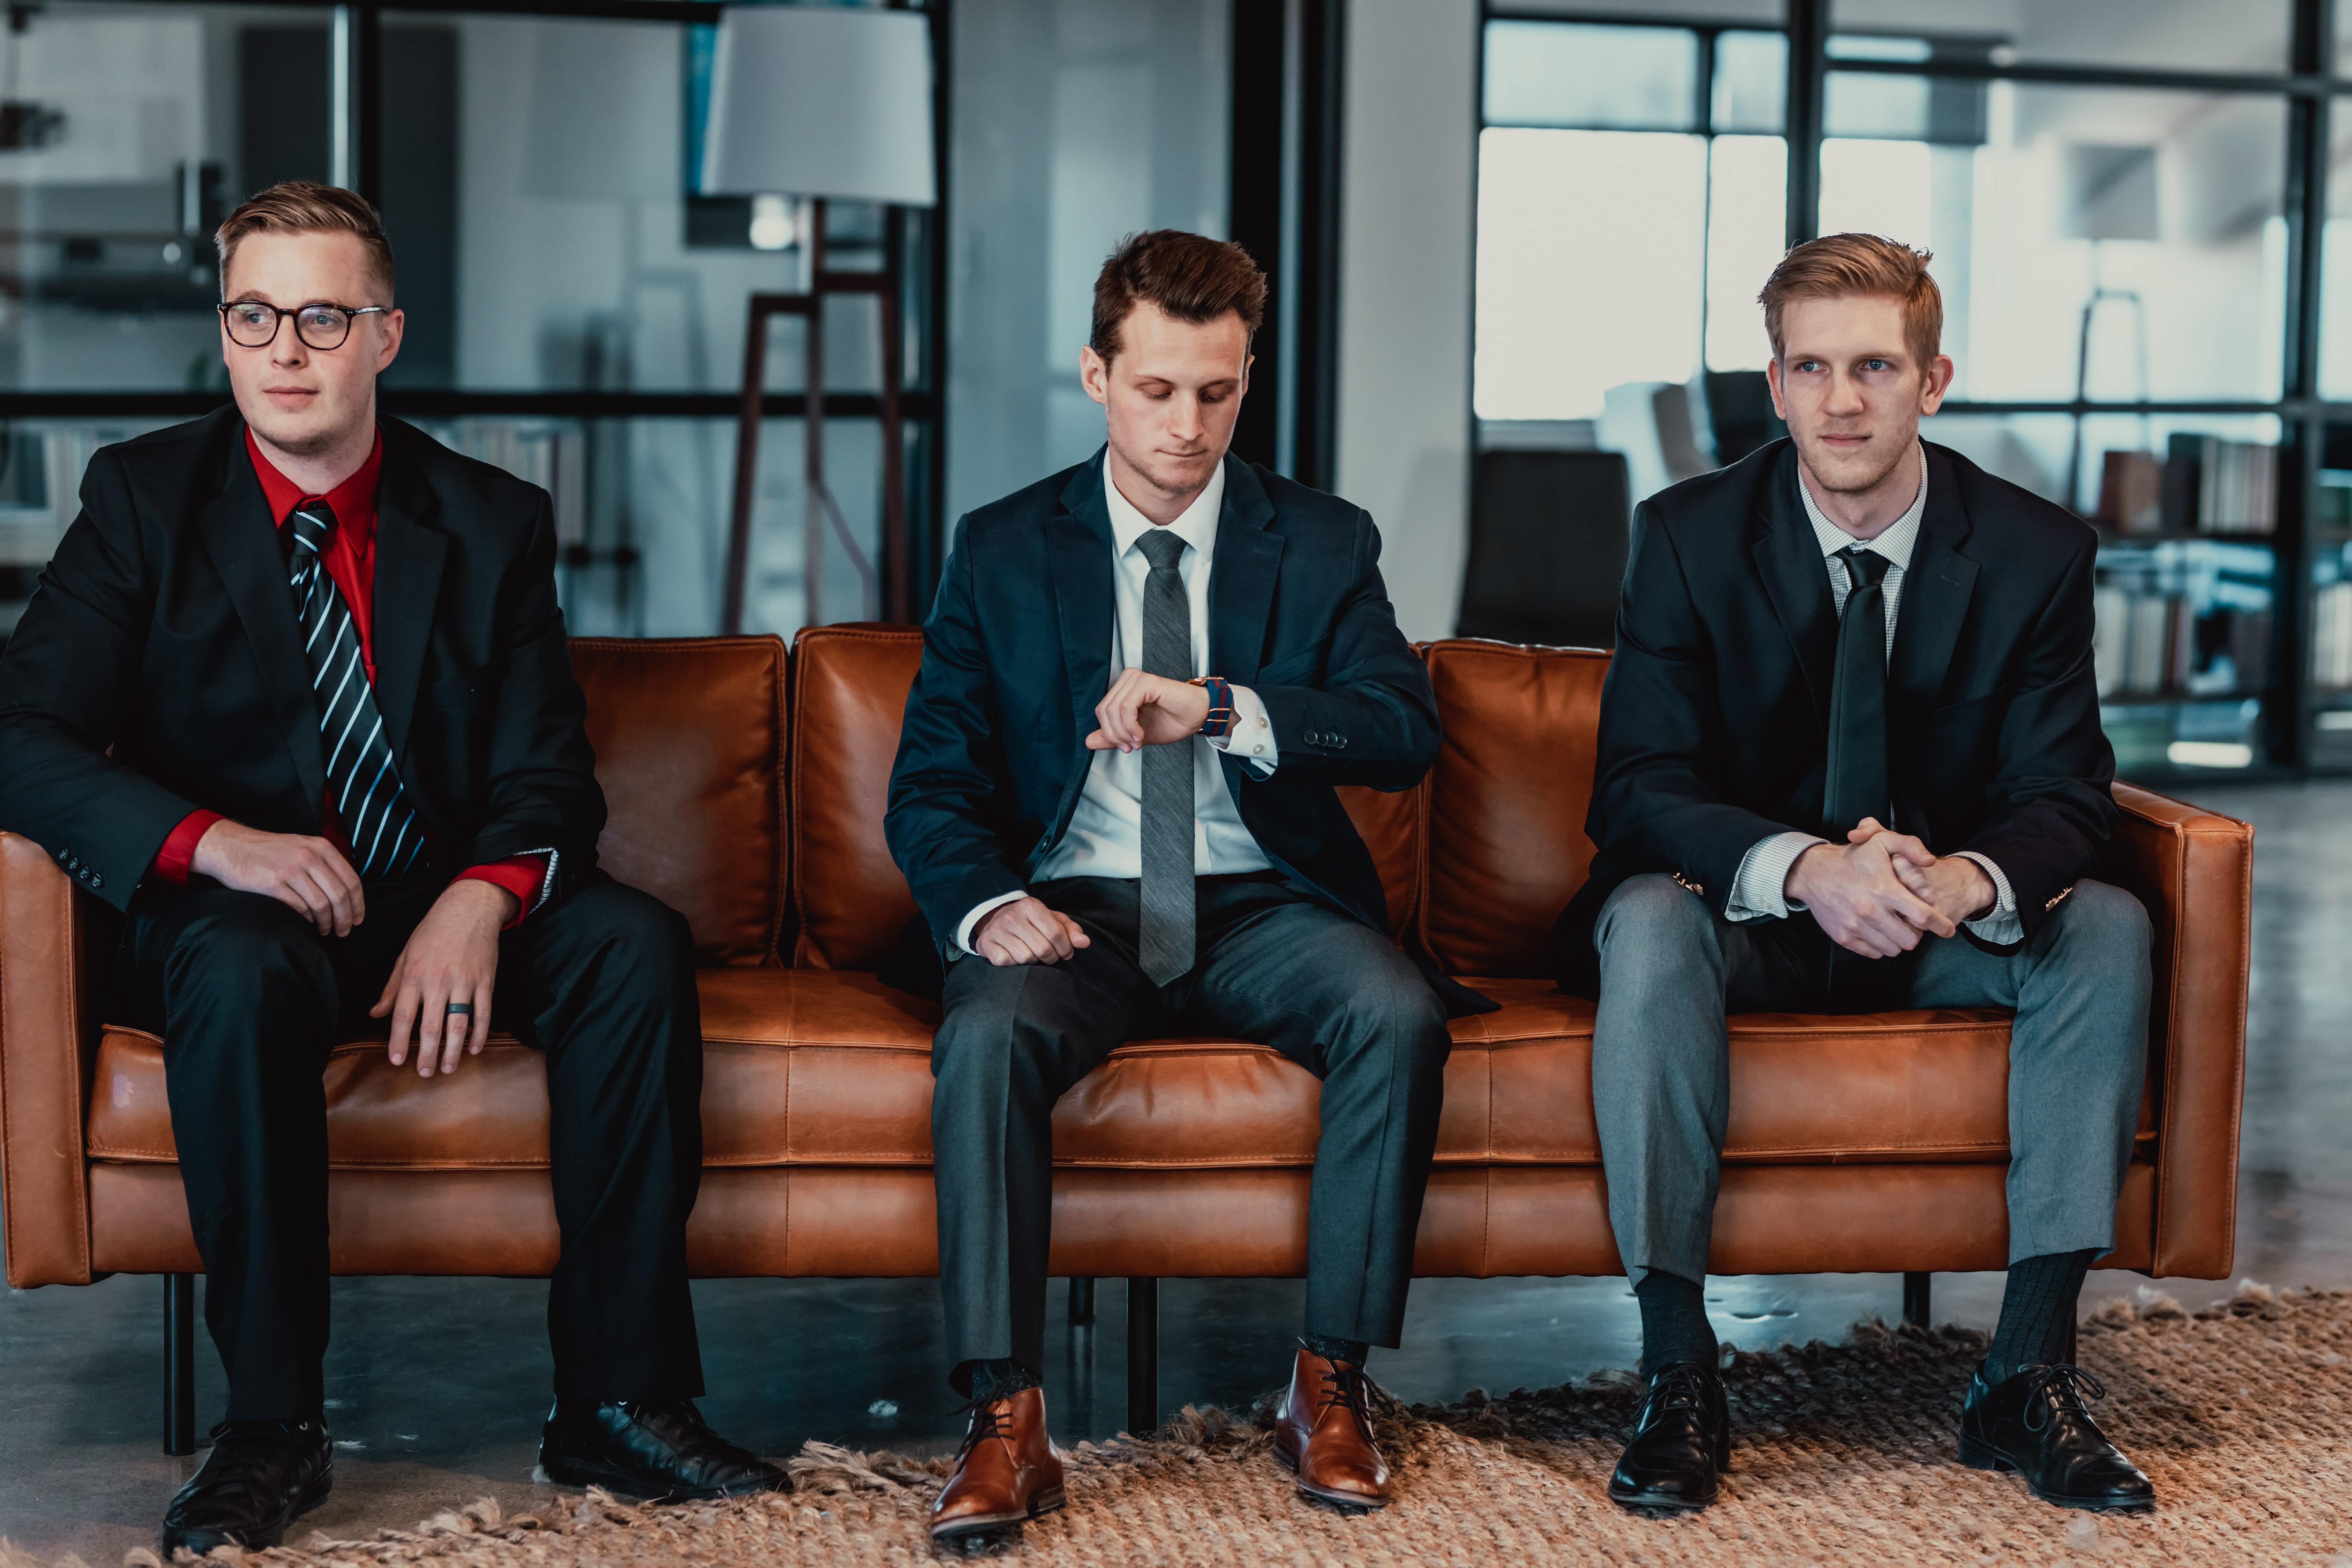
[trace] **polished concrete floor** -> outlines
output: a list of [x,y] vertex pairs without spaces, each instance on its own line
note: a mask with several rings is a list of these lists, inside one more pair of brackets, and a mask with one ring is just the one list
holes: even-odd
[[[2238,1252],[2239,1276],[2275,1284],[2352,1287],[2352,784],[2185,788],[2181,793],[2258,825],[2255,941]],[[342,1537],[410,1523],[488,1493],[511,1509],[550,1494],[530,1479],[547,1382],[542,1285],[530,1281],[394,1279],[338,1281],[327,1384],[339,1465],[335,1495],[304,1523]],[[118,1278],[90,1288],[9,1292],[0,1305],[0,1536],[46,1560],[71,1551],[98,1564],[150,1541],[164,1499],[196,1463],[160,1452],[161,1284],[150,1278]],[[805,1439],[938,1451],[960,1430],[940,1367],[938,1297],[933,1281],[705,1281],[696,1291],[710,1388],[704,1411],[721,1430],[770,1455],[790,1454]],[[1415,1287],[1403,1351],[1375,1352],[1375,1376],[1408,1400],[1554,1384],[1635,1360],[1638,1320],[1622,1279],[1425,1280]],[[1162,1288],[1162,1403],[1241,1403],[1282,1379],[1304,1292],[1297,1281],[1168,1281]],[[1719,1278],[1709,1285],[1717,1331],[1743,1347],[1840,1336],[1855,1319],[1899,1313],[1900,1279],[1884,1276]],[[1125,1420],[1125,1284],[1103,1281],[1093,1329],[1056,1328],[1047,1378],[1058,1438],[1108,1436]],[[1944,1275],[1935,1280],[1937,1318],[1990,1327],[2000,1277]],[[199,1421],[215,1419],[221,1396],[216,1363],[200,1342]],[[2193,1308],[2228,1294],[2230,1283],[2185,1279],[2155,1284]],[[2094,1275],[2085,1306],[2151,1286],[2135,1275]]]

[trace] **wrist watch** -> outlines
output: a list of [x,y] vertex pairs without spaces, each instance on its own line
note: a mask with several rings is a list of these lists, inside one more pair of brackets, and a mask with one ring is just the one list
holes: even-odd
[[1236,715],[1232,704],[1231,685],[1224,678],[1212,676],[1192,678],[1188,684],[1205,687],[1209,700],[1207,716],[1197,733],[1213,739],[1223,738],[1230,734],[1235,723]]

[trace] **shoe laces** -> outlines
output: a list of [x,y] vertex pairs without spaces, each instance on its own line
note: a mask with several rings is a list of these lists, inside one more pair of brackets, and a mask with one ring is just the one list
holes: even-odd
[[958,1461],[984,1441],[1005,1434],[1010,1416],[1010,1398],[998,1397],[975,1401],[969,1406],[971,1420],[965,1436],[958,1450]]
[[1695,1363],[1679,1362],[1671,1363],[1657,1373],[1648,1392],[1647,1401],[1654,1414],[1660,1415],[1675,1410],[1685,1411],[1703,1420],[1710,1415],[1705,1378],[1706,1369]]
[[1354,1419],[1361,1434],[1369,1440],[1373,1433],[1370,1406],[1370,1382],[1360,1364],[1327,1361],[1320,1376],[1324,1386],[1314,1417],[1318,1421],[1323,1412],[1336,1406],[1345,1408]]
[[287,1452],[289,1439],[299,1440],[310,1427],[310,1423],[284,1422],[223,1423],[213,1434],[213,1451],[205,1468],[211,1471],[208,1480],[213,1483],[247,1485],[261,1481]]
[[2074,1417],[2087,1425],[2094,1425],[2084,1401],[2104,1399],[2106,1392],[2102,1383],[2092,1374],[2071,1363],[2053,1363],[2028,1369],[2023,1424],[2029,1432],[2041,1432],[2061,1418]]

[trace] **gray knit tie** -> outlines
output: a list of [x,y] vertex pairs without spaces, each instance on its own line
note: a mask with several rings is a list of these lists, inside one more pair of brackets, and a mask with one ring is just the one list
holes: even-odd
[[[1192,968],[1195,955],[1195,811],[1192,744],[1190,739],[1141,749],[1140,872],[1138,952],[1141,969],[1155,984],[1165,985]],[[1177,681],[1192,679],[1189,594],[1177,566],[1186,547],[1184,539],[1156,526],[1137,541],[1151,566],[1144,592],[1140,669]]]

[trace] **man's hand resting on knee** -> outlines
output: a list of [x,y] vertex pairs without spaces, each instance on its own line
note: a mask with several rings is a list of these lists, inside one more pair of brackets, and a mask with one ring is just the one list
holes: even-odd
[[1024,897],[990,911],[971,935],[971,950],[997,966],[1055,963],[1070,958],[1076,950],[1091,945],[1080,924],[1034,897]]
[[[460,879],[445,889],[405,943],[371,1017],[392,1016],[388,1058],[396,1066],[404,1064],[412,1037],[416,1041],[419,1075],[453,1072],[463,1054],[480,1054],[488,1034],[500,931],[520,909],[515,895],[483,879]],[[471,1015],[449,1015],[450,1003],[470,1004]]]
[[264,832],[225,819],[215,822],[200,837],[188,869],[232,889],[274,898],[311,921],[321,935],[345,936],[365,918],[364,898],[359,875],[338,848],[326,838]]
[[[1864,819],[1845,847],[1820,843],[1806,849],[1792,865],[1785,881],[1785,897],[1804,904],[1823,931],[1841,946],[1866,957],[1885,957],[1914,949],[1922,932],[1947,937],[1956,934],[1957,925],[1941,909],[1907,887],[1895,868],[1907,861],[1907,850],[1899,858],[1897,846],[1909,846],[1936,864],[1918,841],[1888,832],[1874,819]],[[1982,875],[1971,861],[1961,863]]]

